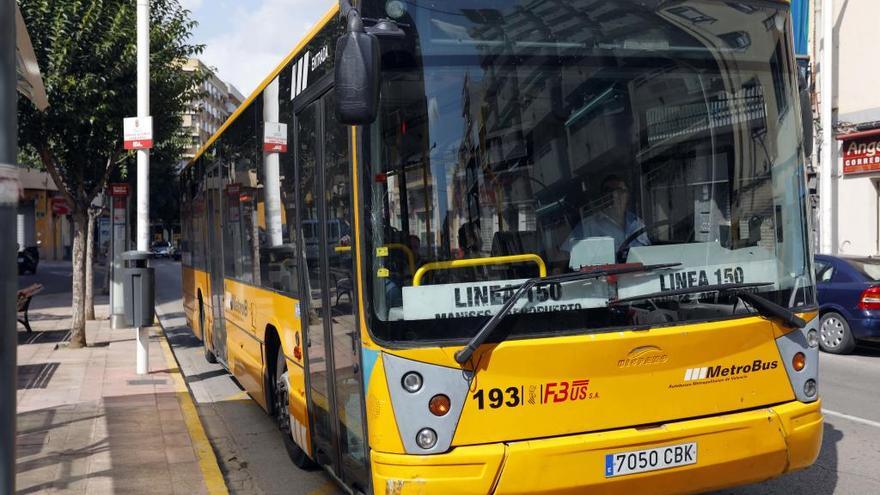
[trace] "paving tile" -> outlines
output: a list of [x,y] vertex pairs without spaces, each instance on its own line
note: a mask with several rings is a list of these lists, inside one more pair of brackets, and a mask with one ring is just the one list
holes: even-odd
[[[87,339],[92,346],[84,349],[58,347],[43,336],[18,348],[19,365],[52,363],[54,368],[44,388],[18,389],[17,486],[24,493],[153,494],[185,493],[190,494],[206,493],[204,482],[181,411],[172,373],[168,368],[156,334],[151,339],[151,366],[160,372],[142,376],[135,373],[133,332],[110,331],[108,321],[87,322]],[[69,323],[69,294],[51,294],[41,300],[41,306],[33,308],[35,330],[39,332],[65,329]],[[106,314],[106,307],[98,305],[98,314]]]

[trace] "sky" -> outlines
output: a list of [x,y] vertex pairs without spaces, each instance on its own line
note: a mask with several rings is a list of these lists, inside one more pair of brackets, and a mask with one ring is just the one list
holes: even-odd
[[244,96],[248,96],[256,87],[281,61],[320,18],[338,0],[180,0],[181,4],[192,12],[192,16],[199,24],[194,30],[193,41],[207,46],[199,58],[208,66],[216,68],[220,78],[234,85]]

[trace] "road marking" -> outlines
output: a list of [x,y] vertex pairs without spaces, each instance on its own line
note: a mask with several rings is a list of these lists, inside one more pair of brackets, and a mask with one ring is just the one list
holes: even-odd
[[880,428],[880,422],[870,420],[859,417],[846,414],[822,408],[822,412],[825,414],[831,416],[849,420],[858,423],[878,428]]
[[219,467],[218,462],[199,417],[197,410],[186,384],[181,374],[181,368],[174,355],[166,338],[163,327],[163,332],[159,332],[160,342],[163,352],[174,382],[182,414],[198,457],[198,464],[203,475],[208,493],[212,495],[228,495],[228,490]]

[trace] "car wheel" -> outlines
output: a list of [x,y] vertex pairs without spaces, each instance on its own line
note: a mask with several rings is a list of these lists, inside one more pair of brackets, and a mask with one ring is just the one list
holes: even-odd
[[822,315],[820,322],[820,347],[823,351],[835,354],[850,354],[854,349],[856,344],[849,325],[845,318],[837,312],[830,312]]
[[273,392],[273,411],[276,423],[283,435],[284,444],[289,457],[296,466],[302,469],[312,469],[317,466],[301,447],[293,441],[291,430],[289,407],[289,391],[286,361],[283,352],[279,347],[276,359]]

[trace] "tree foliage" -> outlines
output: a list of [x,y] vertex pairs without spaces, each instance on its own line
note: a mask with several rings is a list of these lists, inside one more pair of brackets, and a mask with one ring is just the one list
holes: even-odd
[[[24,149],[23,154],[37,157],[71,204],[76,228],[74,243],[74,316],[72,345],[84,345],[84,324],[76,318],[82,307],[76,279],[82,279],[82,256],[88,207],[96,195],[102,191],[114,170],[121,165],[123,177],[134,166],[133,154],[122,151],[122,118],[136,115],[136,2],[132,0],[19,0],[20,9],[27,25],[51,106],[41,113],[26,100],[19,99],[19,141]],[[193,99],[199,95],[202,75],[179,70],[184,60],[200,53],[203,47],[191,42],[191,33],[195,22],[177,0],[151,0],[150,110],[154,118],[154,156],[177,162],[186,144],[181,128],[182,114]]]

